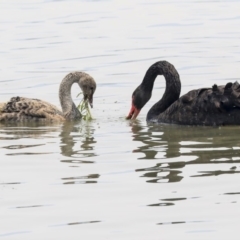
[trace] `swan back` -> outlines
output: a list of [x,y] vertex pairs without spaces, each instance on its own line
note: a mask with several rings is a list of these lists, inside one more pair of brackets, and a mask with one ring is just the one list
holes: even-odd
[[176,124],[191,125],[205,125],[209,126],[232,125],[240,125],[240,86],[238,82],[233,83],[229,82],[224,86],[217,86],[216,84],[211,88],[204,88],[191,91],[181,97],[175,102],[163,113],[159,114],[158,118],[158,122],[172,123]]
[[47,102],[39,100],[40,99],[32,99],[20,97],[14,97],[10,99],[10,101],[5,104],[1,110],[0,119],[0,121],[21,121],[19,122],[31,120],[38,121],[62,121],[65,119],[62,113],[58,108],[51,104]]

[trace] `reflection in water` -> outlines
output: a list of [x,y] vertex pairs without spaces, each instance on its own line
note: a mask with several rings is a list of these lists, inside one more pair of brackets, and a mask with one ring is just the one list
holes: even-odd
[[162,203],[150,204],[147,206],[154,207],[159,206],[157,207],[161,206],[165,206],[163,207],[170,206],[174,205],[174,203],[168,202],[164,202]]
[[[152,125],[145,127],[141,126],[138,122],[132,122],[131,126],[133,134],[133,141],[138,141],[144,144],[133,151],[138,153],[140,152],[144,154],[144,157],[138,159],[142,160],[143,159],[154,160],[155,165],[151,167],[135,170],[143,173],[142,177],[146,177],[148,182],[155,183],[174,182],[178,182],[182,180],[184,175],[183,173],[184,169],[187,165],[202,165],[209,164],[213,165],[217,169],[210,171],[203,171],[199,170],[196,174],[193,174],[189,177],[194,177],[217,176],[223,174],[232,174],[240,173],[233,164],[237,164],[240,163],[240,144],[238,134],[239,127],[226,127],[222,128],[202,127],[179,126],[173,125]],[[223,163],[231,164],[228,169],[220,169]]]
[[[67,122],[62,125],[62,129],[60,134],[61,142],[60,147],[62,155],[68,157],[69,159],[60,160],[63,163],[72,164],[68,167],[79,167],[79,164],[85,164],[94,163],[94,161],[84,159],[95,156],[97,155],[94,152],[94,146],[96,143],[94,136],[94,129],[90,122],[81,121],[81,123]],[[89,174],[85,176],[69,177],[62,178],[64,184],[82,184],[97,183],[97,179],[101,176],[98,174]],[[80,146],[79,144],[80,141]]]
[[[97,155],[93,152],[94,148],[91,144],[95,144],[96,142],[93,137],[94,133],[94,129],[86,122],[65,122],[61,125],[52,123],[47,126],[40,123],[30,122],[32,123],[12,123],[1,125],[0,134],[0,140],[21,140],[22,138],[37,139],[54,138],[50,135],[55,132],[59,132],[59,127],[61,127],[60,138],[61,136],[61,143],[60,147],[62,156],[73,157],[79,157],[80,154],[83,157],[91,157]],[[3,148],[11,150],[23,149],[27,148],[43,146],[47,144],[30,144],[26,145],[20,144],[16,145],[12,145],[4,146]],[[80,148],[79,146],[74,151],[74,145],[81,140]],[[37,153],[32,153],[24,152],[20,154],[37,154]],[[91,161],[78,161],[85,163],[91,163]],[[40,154],[45,154],[48,152],[38,153]],[[21,153],[13,153],[16,155]],[[13,155],[12,153],[7,155]]]
[[62,178],[62,180],[67,181],[62,184],[82,184],[93,183],[97,183],[96,179],[99,178],[100,175],[98,174],[90,174],[86,176],[76,177]]
[[[33,138],[37,139],[41,138],[45,139],[46,138],[48,133],[59,131],[58,130],[59,125],[55,123],[49,124],[47,126],[41,123],[35,122],[21,123],[17,123],[19,122],[13,123],[9,122],[9,123],[0,124],[0,140],[20,140],[23,138]],[[31,145],[15,145],[7,146],[4,148],[13,149],[18,149],[30,147],[34,147],[36,145],[29,144]]]
[[187,200],[187,198],[170,198],[168,199],[163,199],[159,200],[162,201],[162,202],[154,204],[147,205],[150,206],[169,206],[176,205],[172,202],[177,201]]
[[[93,161],[85,159],[96,155],[94,152],[94,146],[96,143],[94,136],[94,128],[90,122],[80,121],[82,122],[65,122],[62,124],[51,124],[47,126],[40,123],[16,123],[0,125],[0,139],[5,140],[0,147],[3,149],[9,150],[4,154],[7,156],[26,156],[47,155],[56,154],[55,147],[50,147],[55,145],[56,141],[60,148],[61,155],[69,158],[67,159],[59,160],[63,163],[68,163],[70,167],[78,167],[79,164],[94,163]],[[74,177],[62,178],[64,184],[94,183],[97,183],[97,178],[99,178],[100,174],[91,174],[87,175]],[[19,182],[11,182],[3,184],[22,184]],[[60,145],[58,141],[60,135]]]
[[12,145],[3,147],[3,148],[10,149],[20,149],[32,147],[42,146],[45,144],[35,144],[33,145]]
[[[92,157],[97,155],[93,152],[94,148],[91,144],[96,144],[96,142],[94,138],[94,128],[88,122],[84,122],[82,121],[81,123],[67,122],[65,122],[62,126],[62,130],[60,134],[61,140],[61,147],[60,145],[62,155],[68,157],[76,158],[83,157]],[[63,160],[63,162],[76,163],[79,161],[79,163],[92,163],[92,161],[72,160]],[[76,150],[74,150],[74,145],[80,141],[81,142],[80,147],[76,146]]]
[[236,171],[232,170],[226,171],[217,170],[215,171],[202,171],[198,172],[202,174],[198,175],[192,175],[192,177],[197,177],[212,176],[218,176],[224,174],[229,174],[240,173],[240,171]]
[[[59,125],[52,123],[47,126],[41,123],[33,122],[27,123],[10,123],[0,124],[0,139],[2,143],[0,147],[9,151],[4,155],[8,156],[33,155],[52,154],[52,151],[47,151],[46,147],[50,141],[46,143],[46,139],[51,140],[55,137],[54,134],[59,131]],[[6,145],[4,144],[9,143]],[[34,139],[34,141],[31,140]]]
[[148,128],[147,131],[143,131],[146,129],[140,125],[136,119],[136,123],[131,123],[132,129],[133,134],[134,132],[134,136],[133,141],[139,141],[145,144],[132,152],[140,152],[145,154],[145,157],[139,159],[154,159],[158,152],[155,150],[154,149],[155,146],[159,146],[160,142],[154,142],[151,136],[151,130],[150,132]]
[[[8,123],[4,125],[0,124],[0,140],[10,140],[33,139],[46,139],[59,138],[55,135],[52,134],[60,131],[61,143],[60,147],[62,155],[68,157],[75,158],[84,157],[88,157],[97,156],[94,152],[94,148],[92,144],[96,144],[94,137],[94,129],[90,123],[81,121],[83,122],[65,122],[61,125],[56,123],[48,124],[48,126],[44,125],[40,123],[31,122],[27,123]],[[32,148],[37,148],[46,145],[42,143],[40,144],[13,144],[1,147],[10,150],[18,150]],[[9,155],[46,154],[52,152],[38,152],[40,153],[32,152],[16,152],[7,154]],[[92,163],[92,161],[73,160],[74,162],[78,161],[84,163]],[[69,160],[63,160],[63,162],[67,162]],[[80,142],[80,145],[76,144]],[[61,127],[61,130],[58,128]]]

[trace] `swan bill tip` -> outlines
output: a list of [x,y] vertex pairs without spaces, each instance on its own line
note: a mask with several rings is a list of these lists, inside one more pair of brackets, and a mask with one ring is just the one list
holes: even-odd
[[128,114],[130,115],[126,116],[126,120],[130,120],[132,117],[132,115]]
[[138,110],[133,104],[128,115],[126,118],[126,119],[131,120],[132,120],[136,119],[138,115],[140,112],[139,108]]

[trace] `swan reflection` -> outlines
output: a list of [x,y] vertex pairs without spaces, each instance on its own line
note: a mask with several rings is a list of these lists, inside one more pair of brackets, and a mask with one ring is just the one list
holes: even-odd
[[[0,144],[2,155],[14,157],[20,161],[24,162],[29,161],[28,164],[32,164],[35,168],[35,162],[43,167],[52,168],[54,169],[63,163],[65,168],[62,175],[58,175],[59,178],[62,184],[96,183],[99,176],[99,174],[91,173],[92,174],[80,173],[84,176],[79,176],[79,173],[73,175],[72,171],[66,168],[79,166],[79,163],[93,163],[93,161],[88,161],[85,159],[95,155],[93,143],[95,145],[94,135],[94,131],[91,126],[91,125],[82,121],[83,122],[66,122],[62,124],[53,123],[46,125],[42,123],[38,123],[34,122],[30,123],[12,123],[0,124],[0,140],[2,140]],[[12,185],[21,184],[25,181],[11,181],[7,182],[4,182],[4,185]],[[56,161],[51,161],[58,159],[59,154],[60,156],[60,162]],[[61,159],[63,157],[68,159]]]
[[82,184],[97,183],[97,179],[101,176],[98,174],[90,174],[86,176],[73,177],[63,178],[61,179],[65,182],[62,184]]
[[[95,145],[98,142],[95,140],[94,133],[95,129],[90,122],[81,121],[81,123],[71,122],[64,122],[61,129],[60,138],[61,142],[60,147],[62,156],[67,157],[67,159],[62,159],[61,162],[63,163],[67,163],[69,167],[78,167],[82,164],[89,164],[95,162],[87,159],[96,156],[95,151],[94,153]],[[100,175],[96,173],[92,173],[87,175],[80,175],[68,177],[61,178],[63,184],[91,184],[96,183]]]
[[[29,149],[29,151],[21,152],[22,155],[26,154],[50,154],[54,153],[50,145],[55,143],[54,139],[58,140],[60,135],[60,142],[59,146],[61,155],[67,157],[74,158],[74,162],[78,158],[87,158],[92,157],[97,155],[94,152],[94,146],[96,143],[94,136],[94,129],[91,123],[85,122],[84,121],[78,122],[67,122],[67,121],[61,124],[57,123],[48,124],[47,126],[43,123],[30,122],[26,124],[27,123],[16,123],[0,124],[0,140],[11,140],[9,145],[3,144],[2,148],[12,150],[12,152],[7,154],[13,155],[20,154],[19,150],[24,149]],[[24,144],[23,139],[33,139],[33,141],[28,141],[28,144]],[[39,153],[34,152],[36,151],[31,151],[31,149],[38,149],[42,147]]]
[[[137,158],[140,160],[153,160],[153,166],[151,167],[136,169],[136,171],[143,172],[142,177],[147,178],[147,182],[156,183],[175,182],[179,182],[185,177],[201,177],[216,176],[226,174],[240,173],[236,168],[236,164],[240,164],[240,143],[238,133],[239,127],[226,127],[222,128],[202,127],[194,127],[171,125],[154,125],[144,126],[137,122],[130,123],[133,134],[133,141],[141,142],[143,145],[133,150],[133,153],[144,153],[143,157]],[[198,166],[197,168],[189,168],[192,164]],[[186,167],[191,170],[186,172]]]
[[97,143],[94,137],[94,133],[95,129],[92,127],[91,123],[85,122],[82,121],[80,125],[80,123],[72,122],[65,122],[63,123],[61,133],[60,132],[61,146],[60,144],[61,154],[64,156],[73,158],[74,159],[66,160],[62,160],[62,162],[75,163],[92,163],[93,161],[82,160],[90,157],[97,156],[94,152],[94,145]]

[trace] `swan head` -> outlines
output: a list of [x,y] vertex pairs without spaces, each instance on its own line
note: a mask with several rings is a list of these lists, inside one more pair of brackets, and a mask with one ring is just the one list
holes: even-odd
[[96,89],[96,83],[94,79],[89,75],[85,73],[84,73],[83,77],[82,75],[78,83],[83,93],[84,99],[85,102],[87,99],[91,107],[93,107],[93,95]]
[[132,120],[136,119],[141,110],[144,106],[149,100],[151,97],[151,92],[147,91],[145,91],[143,87],[140,84],[140,86],[136,88],[132,95],[132,105],[129,113],[126,119],[130,119]]

